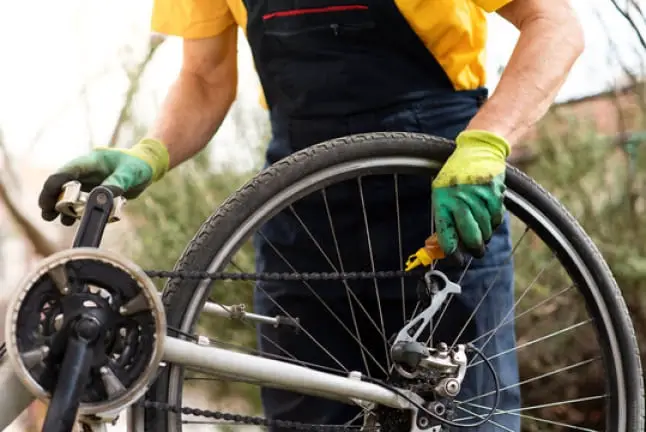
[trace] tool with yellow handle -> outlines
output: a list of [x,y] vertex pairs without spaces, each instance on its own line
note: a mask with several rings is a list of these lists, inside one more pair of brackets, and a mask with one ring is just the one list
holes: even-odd
[[425,246],[421,248],[414,254],[409,257],[406,263],[406,271],[409,271],[421,265],[426,266],[430,265],[433,261],[444,258],[445,255],[439,244],[436,233],[426,239]]

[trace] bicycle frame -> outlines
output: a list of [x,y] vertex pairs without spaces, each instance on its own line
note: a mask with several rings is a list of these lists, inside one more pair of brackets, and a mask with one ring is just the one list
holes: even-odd
[[[187,367],[208,372],[218,376],[244,382],[259,384],[269,387],[295,391],[300,393],[337,400],[351,404],[366,403],[373,403],[399,409],[414,409],[415,395],[405,390],[395,392],[376,384],[360,380],[360,375],[352,372],[346,377],[330,373],[318,371],[303,366],[215,347],[208,347],[174,337],[167,336],[164,343],[164,353],[163,360],[168,363],[180,364]],[[5,395],[0,404],[0,430],[10,425],[34,400],[34,396],[24,387],[15,374],[6,356],[0,363],[0,388]]]
[[[200,340],[193,342],[166,335],[164,340],[162,362],[177,364],[193,369],[211,373],[217,376],[235,381],[259,384],[268,387],[287,390],[364,406],[376,404],[398,409],[408,409],[416,411],[416,404],[422,402],[417,395],[402,389],[391,390],[383,386],[362,380],[360,372],[351,372],[346,376],[319,371],[287,362],[200,344]],[[110,191],[100,186],[87,195],[81,193],[79,184],[72,182],[64,187],[64,192],[59,202],[62,211],[68,211],[71,216],[86,207],[72,247],[99,247],[106,224],[112,220],[119,220],[116,212],[123,203],[113,198]],[[12,368],[10,359],[5,355],[0,361],[0,388],[8,397],[4,397],[0,403],[0,429],[7,428],[36,398],[22,383]],[[231,316],[231,308],[207,302],[204,311],[217,315]],[[240,311],[244,316],[254,321],[272,323],[274,318]]]

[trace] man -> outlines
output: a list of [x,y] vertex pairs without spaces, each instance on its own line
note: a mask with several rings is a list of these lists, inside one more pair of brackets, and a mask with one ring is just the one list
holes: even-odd
[[[47,180],[40,197],[43,219],[52,220],[58,216],[53,207],[62,183],[77,178],[87,187],[102,183],[132,199],[169,170],[202,150],[221,124],[236,94],[236,25],[246,32],[269,110],[273,135],[266,154],[268,165],[311,144],[344,135],[377,131],[414,131],[456,139],[457,148],[429,187],[428,181],[409,181],[402,202],[404,247],[413,253],[429,233],[428,194],[432,194],[432,207],[440,245],[449,256],[460,247],[475,257],[462,283],[463,293],[447,315],[449,323],[435,336],[449,343],[483,297],[489,285],[495,284],[468,330],[470,338],[496,327],[513,306],[513,274],[509,228],[502,203],[505,163],[513,145],[546,111],[583,47],[582,33],[567,0],[332,0],[155,0],[152,30],[184,38],[182,71],[170,89],[157,120],[145,138],[129,150],[98,150],[72,161]],[[256,312],[275,314],[271,296],[303,321],[304,325],[347,369],[364,369],[360,354],[327,312],[304,289],[278,283],[264,283],[256,294]],[[284,211],[264,226],[256,241],[257,271],[290,271],[271,247],[277,245],[298,271],[331,271],[293,215]],[[354,407],[274,390],[262,390],[266,416],[314,423],[343,424],[355,415]],[[495,12],[520,29],[520,39],[495,92],[486,103],[484,61],[487,13]],[[340,254],[349,261],[344,270],[366,269],[367,235],[362,232],[362,215],[347,188],[336,188],[329,197],[335,209],[346,208],[335,222],[347,244]],[[319,364],[327,354],[301,337],[262,326],[261,350],[275,351],[267,338],[304,360]],[[372,251],[379,264],[398,269],[393,216],[373,219]],[[357,283],[357,296],[368,303],[373,316],[382,311],[386,338],[403,325],[400,302],[395,309],[382,300],[395,297],[396,288],[386,285],[380,289],[383,310],[374,306],[375,291]],[[502,387],[511,387],[501,394],[499,408],[507,410],[520,406],[516,358],[513,353],[492,360]],[[320,202],[311,201],[298,208],[307,227],[323,236],[324,250],[331,247],[328,222]],[[491,380],[484,370],[468,373],[460,397],[464,398],[491,391]],[[513,326],[505,326],[488,342],[487,353],[502,352],[515,346]],[[383,340],[363,317],[361,335],[370,352],[384,362]],[[345,297],[331,290],[324,294],[332,309],[351,326]],[[387,201],[378,181],[366,183],[365,200],[376,205]],[[499,415],[494,421],[510,430],[520,430],[518,415]],[[379,374],[375,364],[363,372]],[[491,423],[478,430],[498,430]],[[406,295],[406,302],[415,300],[413,291]],[[73,222],[62,216],[64,225]]]

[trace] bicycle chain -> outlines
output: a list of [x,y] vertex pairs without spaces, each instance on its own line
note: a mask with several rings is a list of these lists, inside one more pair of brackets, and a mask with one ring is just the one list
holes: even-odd
[[214,411],[188,407],[180,407],[166,403],[145,400],[138,403],[141,407],[180,414],[190,415],[227,421],[229,424],[250,425],[269,427],[271,426],[304,431],[337,432],[341,432],[351,430],[357,430],[361,427],[354,426],[313,424],[283,420],[271,420],[261,417]]
[[350,280],[373,279],[393,279],[405,277],[420,277],[424,272],[396,270],[369,272],[332,272],[276,273],[214,272],[192,271],[178,271],[148,270],[144,272],[151,278],[162,278],[188,280],[213,280],[246,281],[256,280],[261,281],[306,281],[329,280]]
[[[282,273],[266,273],[183,271],[148,270],[144,272],[151,278],[161,278],[187,280],[217,280],[240,281],[308,281],[333,280],[392,279],[406,277],[419,277],[424,273],[399,270],[370,272],[344,272],[334,273],[330,272]],[[337,432],[352,430],[359,430],[357,426],[312,424],[282,420],[271,420],[266,418],[216,411],[206,410],[184,406],[178,406],[162,402],[143,400],[138,403],[145,408],[154,409],[163,411],[227,421],[233,424],[252,425],[268,427],[273,426],[282,428],[306,431]]]

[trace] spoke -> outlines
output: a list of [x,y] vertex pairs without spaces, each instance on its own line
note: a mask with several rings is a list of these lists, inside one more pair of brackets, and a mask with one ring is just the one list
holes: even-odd
[[[522,293],[514,304],[505,315],[497,326],[494,327],[493,332],[490,332],[489,336],[479,348],[483,352],[488,344],[494,336],[498,330],[504,326],[507,319],[513,314],[515,309],[522,300],[531,290],[544,272],[546,270],[551,267],[554,262],[557,262],[556,258],[553,254],[550,260],[538,273],[535,277],[530,283],[528,287]],[[473,357],[470,362],[471,365],[474,362],[476,357]]]
[[521,237],[513,248],[510,254],[504,261],[501,265],[494,278],[492,282],[490,283],[482,297],[479,301],[467,320],[454,340],[451,345],[450,350],[454,348],[457,342],[467,328],[467,327],[473,319],[484,302],[490,292],[495,285],[497,281],[505,266],[510,262],[522,240],[529,231],[527,226],[526,229]]
[[417,301],[415,306],[411,315],[411,319],[413,319],[416,315],[421,305],[421,302]]
[[[451,351],[455,346],[455,345],[466,329],[468,325],[475,315],[477,311],[492,288],[497,280],[502,270],[504,265],[508,263],[511,259],[522,241],[529,230],[527,226],[525,230],[512,249],[509,256],[505,260],[496,274],[494,280],[490,285],[472,313],[454,340],[451,346]],[[432,337],[448,308],[454,296],[453,294],[450,294],[445,304],[434,328],[432,329],[430,338]],[[468,263],[457,282],[458,286],[461,283],[472,261],[472,257],[468,262]]]
[[553,425],[558,426],[565,427],[569,430],[588,432],[599,432],[598,430],[587,428],[572,425],[564,423],[551,420],[544,419],[532,416],[525,414],[515,414],[522,418],[534,421]]
[[[360,175],[357,179],[362,207],[364,223],[365,226],[372,272],[375,272],[375,267],[373,250],[367,216],[367,210],[365,206],[365,200],[362,185],[362,178]],[[383,339],[385,352],[386,364],[386,368],[390,368],[390,359],[388,347],[388,342],[385,333],[385,324],[381,304],[377,278],[373,279],[375,289],[375,293],[381,326],[381,334]]]
[[[346,290],[346,295],[356,335],[361,347],[360,350],[366,374],[370,377],[371,376],[366,356],[366,350],[363,346],[354,307],[350,293],[351,291],[347,280],[342,280],[343,283]],[[321,191],[324,202],[332,236],[341,272],[345,272],[345,271],[338,241],[336,235],[332,218],[328,202],[325,188],[321,190]]]
[[[330,313],[344,329],[360,346],[366,353],[384,373],[386,372],[382,365],[374,357],[371,353],[352,332],[324,300],[320,296],[307,281],[302,281],[303,283],[308,289]],[[296,273],[297,271],[291,264],[265,236],[261,232],[261,235],[280,258],[290,267],[291,271]],[[369,318],[368,312],[363,307],[363,305],[357,300],[360,306]],[[318,346],[319,342],[310,336]],[[275,300],[269,296],[271,301],[276,304]],[[356,295],[351,291],[348,291],[356,298]],[[304,328],[300,324],[299,328]],[[278,306],[281,310],[284,308]],[[308,334],[305,330],[306,335]]]
[[[449,294],[437,320],[432,319],[431,322],[432,325],[427,344],[430,344],[434,335],[434,334],[442,319],[449,307],[453,299],[454,294]],[[456,283],[459,285],[463,279],[471,264],[473,259],[474,258],[470,257],[464,269],[461,274]],[[435,320],[436,324],[432,324]]]
[[[472,418],[476,417],[480,419],[484,419],[486,415],[480,415],[473,412],[465,408],[460,406],[456,406],[455,408],[459,409],[473,416],[468,418]],[[513,430],[502,425],[496,422],[491,419],[488,419],[487,422],[504,431],[509,432],[514,432]],[[467,420],[465,419],[459,419],[462,420]]]
[[[522,349],[534,344],[544,341],[558,335],[563,334],[570,331],[587,324],[593,320],[588,318],[588,320],[577,323],[558,331],[553,332],[549,334],[533,340],[522,344],[515,347],[498,353],[487,358],[487,360],[491,360],[501,356],[505,355],[514,351]],[[483,363],[484,359],[467,366],[467,368],[476,366]]]
[[[581,367],[589,364],[595,361],[600,360],[600,357],[594,357],[594,358],[586,360],[545,373],[532,378],[527,379],[517,383],[505,387],[498,390],[501,393],[505,391],[513,389],[529,383],[537,381],[554,375]],[[475,396],[463,401],[456,401],[456,404],[461,404],[466,403],[495,394],[496,392],[495,390]]]
[[[512,415],[534,421],[568,428],[568,430],[580,431],[589,432],[599,432],[599,431],[592,429],[576,426],[564,423],[551,420],[544,419],[524,414],[510,412],[508,413],[500,412],[499,413],[497,409],[493,416],[503,414]],[[463,421],[475,418],[471,415],[470,417],[466,417],[454,420],[457,421]],[[457,408],[465,411],[471,413],[471,412],[461,407],[457,407]],[[483,418],[484,416],[479,417]]]
[[[575,285],[570,285],[570,286],[560,291],[541,301],[535,305],[528,309],[520,313],[510,320],[505,321],[503,325],[509,323],[522,317],[528,314],[549,302],[562,295],[569,291],[575,287]],[[495,328],[489,331],[482,334],[471,341],[472,344],[480,340],[495,331]]]
[[[430,317],[428,325],[429,329],[429,336],[427,340],[426,345],[432,347],[433,345],[433,331],[434,327],[435,319],[434,317]],[[434,212],[431,206],[430,217],[431,221],[430,222],[430,231],[432,235],[434,232]],[[433,260],[431,263],[431,270],[435,270],[436,264],[438,260]],[[441,317],[436,321],[440,323]],[[450,301],[450,297],[447,302]],[[470,261],[468,264],[470,265]],[[466,273],[466,268],[465,271]]]
[[469,257],[467,264],[466,263],[465,267],[460,276],[458,279],[457,284],[460,284],[465,276],[472,263],[473,259],[473,257]]
[[[274,354],[262,352],[257,349],[247,347],[229,342],[222,341],[212,338],[208,338],[209,345],[222,346],[220,347],[231,349],[237,349],[241,351],[263,357],[281,360],[281,361],[285,362],[298,364],[304,366],[338,374],[343,375],[348,372],[345,368],[342,370],[316,364],[298,359],[285,350],[278,346],[277,347],[286,353],[291,358],[287,358],[279,354]],[[272,342],[271,339],[268,340]]]
[[[398,237],[398,246],[399,256],[400,270],[403,270],[403,262],[404,264],[403,251],[401,229],[401,221],[400,214],[399,197],[398,180],[398,176],[396,172],[393,176],[394,176],[394,186],[395,198],[396,214]],[[404,277],[400,278],[401,287],[402,309],[402,316],[404,322],[406,319],[406,303],[405,286]],[[431,223],[431,230],[432,228],[432,221]]]
[[[572,399],[563,401],[547,403],[509,410],[504,410],[496,409],[494,415],[513,414],[528,411],[539,409],[554,407],[560,407],[564,405],[580,403],[605,399],[609,396],[606,394],[601,395],[591,396],[585,397]],[[492,408],[481,405],[472,403],[464,403],[467,405],[485,410],[489,410]]]
[[344,426],[349,426],[365,414],[366,410],[363,410],[360,412],[351,419],[345,423],[344,422]]
[[[302,325],[298,324],[298,327],[321,349],[336,363],[345,371],[347,372],[347,368],[315,338],[305,329]],[[291,316],[279,303],[274,300],[260,284],[257,284],[256,287],[262,291],[270,300],[273,304],[281,310],[283,314],[287,316],[291,319],[295,321],[294,317]]]
[[[290,358],[302,364],[306,364],[308,363],[297,359],[294,355],[267,336],[267,335],[260,333],[261,338],[265,341],[269,342],[272,346],[276,348],[285,354]],[[210,301],[222,307],[230,314],[232,313],[226,306],[210,298],[209,297],[209,301]],[[239,271],[244,273],[244,270],[236,263],[232,260],[231,265]],[[245,320],[241,321],[248,327],[255,330],[256,327],[251,323]],[[259,355],[263,355],[267,356],[267,353],[263,353],[258,350],[253,350]],[[250,281],[247,281],[248,285],[252,288],[254,284]],[[279,355],[275,355],[276,357],[284,359],[285,357]],[[297,326],[299,326],[298,321],[295,321]]]
[[[351,290],[347,284],[345,284],[347,294],[351,295],[361,308],[374,327],[378,331],[382,338],[386,339],[384,331],[380,329],[379,325],[373,319],[370,314],[361,303],[355,293]],[[292,210],[295,216],[300,222],[304,229],[308,235],[313,241],[317,247],[321,252],[326,260],[333,270],[333,271],[339,273],[337,268],[329,257],[322,249],[309,230],[304,224],[293,209]],[[272,248],[285,262],[294,271],[294,267],[281,255],[273,245]],[[324,303],[323,299],[318,296],[310,285],[310,289],[316,294],[319,301]]]
[[499,410],[505,413],[514,413],[546,408],[560,406],[567,404],[574,404],[579,403],[599,400],[608,398],[607,393],[602,395],[590,396],[581,398],[577,398],[564,401],[548,403],[530,406],[529,407],[519,408],[511,410],[505,410],[507,411]]

